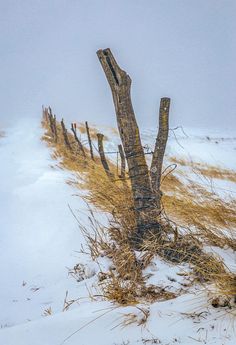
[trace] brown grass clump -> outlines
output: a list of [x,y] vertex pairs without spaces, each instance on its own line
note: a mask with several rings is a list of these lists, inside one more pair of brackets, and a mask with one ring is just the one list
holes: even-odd
[[[215,194],[208,191],[196,183],[191,181],[187,184],[183,183],[175,174],[167,174],[161,183],[164,194],[162,199],[163,207],[162,226],[165,237],[161,243],[154,236],[144,241],[140,257],[138,258],[131,243],[130,238],[136,226],[129,180],[121,180],[117,174],[117,167],[108,159],[109,166],[114,178],[108,178],[101,164],[99,156],[95,156],[94,160],[90,159],[89,149],[85,148],[86,158],[81,155],[72,134],[68,132],[68,136],[72,149],[68,149],[64,142],[60,124],[57,123],[58,142],[53,139],[48,123],[44,119],[43,124],[45,132],[43,139],[54,149],[53,158],[58,159],[61,168],[72,170],[75,174],[75,179],[68,181],[81,191],[81,196],[89,205],[93,205],[96,210],[101,210],[107,214],[107,225],[101,224],[96,220],[94,212],[90,209],[90,220],[91,226],[89,230],[80,225],[87,242],[89,253],[94,260],[102,256],[108,257],[112,261],[112,266],[109,272],[101,272],[99,284],[104,297],[123,305],[134,304],[142,301],[174,298],[175,295],[157,286],[146,285],[146,279],[143,275],[143,269],[147,267],[157,254],[170,262],[178,264],[185,262],[189,263],[193,269],[195,279],[202,282],[213,282],[219,291],[223,291],[229,295],[235,294],[234,285],[235,275],[231,273],[217,257],[204,253],[203,248],[203,243],[209,243],[220,247],[229,246],[235,250],[236,246],[233,230],[236,226],[235,199],[228,202],[222,200]],[[181,225],[181,231],[174,225]]]
[[48,308],[43,311],[43,316],[47,317],[45,316],[51,316],[53,314],[52,309],[51,307]]
[[163,180],[162,189],[164,193],[162,200],[165,211],[172,220],[177,224],[196,232],[202,239],[207,240],[208,244],[215,245],[221,247],[228,246],[235,250],[236,248],[236,238],[234,230],[236,226],[236,214],[235,210],[236,206],[236,200],[232,199],[229,201],[222,200],[219,196],[212,192],[207,191],[204,187],[195,182],[190,181],[187,185],[180,181],[176,175],[170,175]]
[[226,307],[233,310],[234,316],[236,316],[236,274],[231,272],[226,266],[223,261],[219,257],[217,261],[214,256],[207,261],[202,259],[202,264],[195,267],[195,272],[200,276],[204,276],[208,281],[212,285],[205,287],[209,292],[210,299],[209,300],[212,306],[216,308],[219,307]]

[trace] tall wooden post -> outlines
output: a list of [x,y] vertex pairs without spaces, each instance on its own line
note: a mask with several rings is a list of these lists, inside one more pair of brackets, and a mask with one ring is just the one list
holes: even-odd
[[118,127],[124,150],[128,166],[129,174],[132,190],[137,227],[136,236],[138,242],[149,231],[156,231],[159,235],[161,231],[158,216],[160,211],[157,207],[154,192],[152,188],[149,172],[140,138],[139,129],[136,120],[131,100],[130,92],[131,84],[131,79],[128,74],[119,67],[112,54],[109,48],[104,50],[99,50],[97,54],[104,71],[112,92],[113,100],[116,112]]

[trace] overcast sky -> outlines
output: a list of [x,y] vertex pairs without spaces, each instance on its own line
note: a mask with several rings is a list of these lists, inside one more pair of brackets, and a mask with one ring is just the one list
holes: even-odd
[[171,117],[171,125],[226,128],[236,128],[236,0],[63,0],[0,0],[0,40],[1,44],[0,65],[0,127],[25,116],[41,116],[41,104],[50,105],[58,116],[63,116],[68,120],[88,121],[100,124],[115,125],[115,115],[109,88],[96,54],[99,48],[111,48],[120,66],[128,72],[132,79],[132,95],[134,108],[140,125],[144,127],[156,125],[160,97],[167,96],[172,98]]

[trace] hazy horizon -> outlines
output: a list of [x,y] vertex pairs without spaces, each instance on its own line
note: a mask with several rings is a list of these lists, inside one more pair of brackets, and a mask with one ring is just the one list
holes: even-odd
[[68,120],[85,121],[101,124],[116,125],[115,114],[110,91],[106,79],[96,55],[97,49],[110,47],[119,64],[132,78],[132,99],[138,122],[143,127],[156,126],[160,98],[166,96],[171,98],[171,126],[178,126],[232,129],[236,124],[236,94],[235,90],[236,70],[234,66],[236,59],[236,25],[235,21],[236,1],[226,0],[141,0],[103,0],[91,1],[87,0],[47,1],[43,0],[7,1],[0,0],[1,31],[1,96],[0,126],[7,125],[22,117],[40,117],[42,104],[51,106],[56,114]]

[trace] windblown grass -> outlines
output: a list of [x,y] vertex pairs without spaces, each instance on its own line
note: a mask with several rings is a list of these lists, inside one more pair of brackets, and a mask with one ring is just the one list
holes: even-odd
[[184,159],[173,157],[169,160],[173,163],[178,164],[182,166],[186,166],[191,168],[196,172],[202,175],[211,179],[213,178],[218,179],[227,180],[236,183],[236,171],[228,169],[223,168],[219,166],[215,166],[204,163],[194,162],[192,161],[188,161]]
[[[235,200],[226,202],[193,181],[185,184],[174,174],[167,174],[163,180],[162,187],[164,194],[162,200],[163,205],[162,222],[163,230],[166,234],[165,242],[159,243],[154,237],[143,242],[142,255],[138,258],[131,244],[130,238],[135,228],[135,221],[131,191],[128,179],[122,181],[117,174],[116,166],[108,159],[109,166],[114,176],[112,180],[108,178],[100,162],[100,158],[96,155],[94,160],[90,159],[89,150],[85,147],[86,159],[80,155],[77,145],[72,134],[68,133],[72,150],[68,150],[62,136],[60,124],[57,124],[58,138],[57,143],[53,140],[48,124],[43,120],[45,131],[44,139],[53,149],[53,158],[59,160],[60,167],[75,172],[75,180],[68,182],[78,187],[79,191],[87,191],[81,195],[87,203],[104,212],[108,215],[108,226],[100,225],[91,209],[91,226],[89,230],[81,224],[81,228],[86,239],[90,255],[95,261],[98,257],[106,255],[112,262],[114,269],[101,275],[100,284],[104,297],[123,305],[137,303],[144,300],[149,301],[160,299],[174,298],[175,295],[158,286],[147,285],[143,275],[143,271],[157,254],[170,261],[177,264],[185,262],[192,266],[194,278],[201,282],[213,283],[217,291],[232,298],[236,295],[235,286],[235,275],[226,268],[222,260],[213,255],[204,253],[203,247],[205,243],[221,247],[228,246],[235,250],[236,243],[233,231],[236,225]],[[82,132],[85,128],[79,127]],[[95,138],[96,134],[91,138]]]
[[199,237],[205,240],[208,244],[215,245],[222,248],[226,246],[231,247],[234,251],[236,248],[236,234],[235,230],[236,226],[236,200],[230,197],[227,201],[222,199],[213,191],[209,191],[201,185],[188,179],[188,184],[182,183],[176,176],[172,175],[164,179],[162,187],[164,192],[163,201],[164,208],[169,217],[182,227],[189,228],[197,233]]

